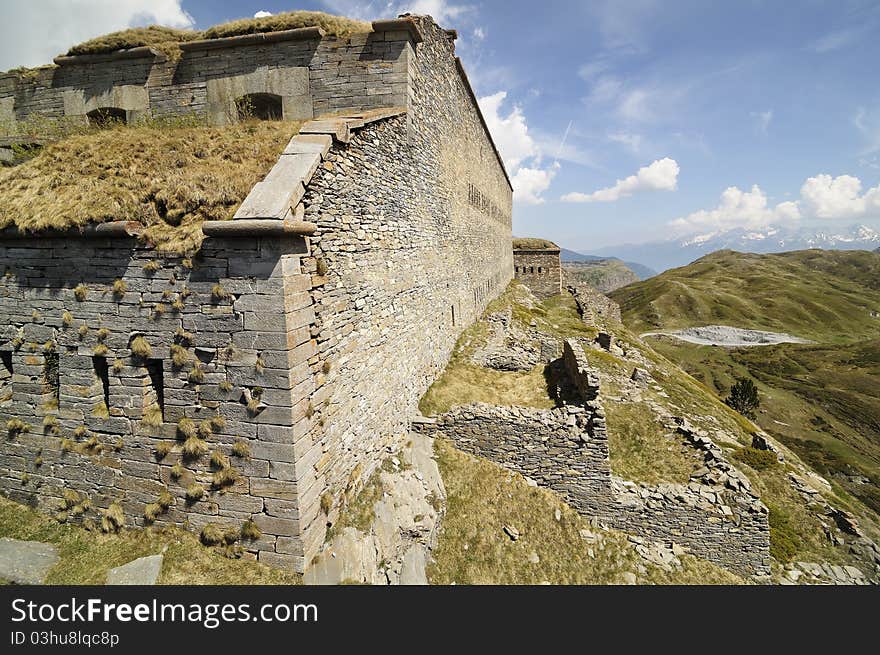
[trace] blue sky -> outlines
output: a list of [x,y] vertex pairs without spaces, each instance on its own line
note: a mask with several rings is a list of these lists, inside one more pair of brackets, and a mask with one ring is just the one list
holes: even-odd
[[423,0],[397,1],[318,0],[297,3],[269,0],[44,0],[0,9],[0,18],[33,25],[43,35],[53,20],[63,24],[48,43],[22,28],[0,47],[0,68],[45,62],[72,42],[127,25],[155,22],[200,28],[263,11],[276,13],[294,8],[323,10],[361,18],[389,17],[406,10],[431,14],[444,26],[460,30],[459,50],[517,187],[514,224],[516,234],[544,236],[585,251],[608,245],[741,227],[759,230],[771,224],[837,226],[843,229],[856,222],[880,227],[880,1],[742,0],[735,2],[624,0],[609,2]]

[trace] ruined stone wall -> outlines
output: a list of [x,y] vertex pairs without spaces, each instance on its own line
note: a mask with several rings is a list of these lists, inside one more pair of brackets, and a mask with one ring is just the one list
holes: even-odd
[[[300,491],[306,559],[322,544],[328,521],[333,522],[342,503],[382,460],[382,453],[403,436],[424,392],[444,367],[460,332],[476,319],[512,278],[511,223],[512,190],[467,86],[456,67],[449,35],[426,19],[419,24],[424,37],[411,61],[412,99],[408,115],[363,128],[348,147],[334,149],[312,179],[304,199],[306,220],[317,224],[319,230],[311,240],[314,260],[317,357],[315,365],[317,390],[311,400],[319,426],[297,443],[301,466]],[[472,188],[480,188],[484,203],[472,203]]]
[[562,270],[559,250],[514,250],[514,269],[516,279],[523,283],[541,300],[558,295],[562,292]]
[[564,343],[564,364],[573,385],[587,401],[550,410],[477,404],[456,408],[434,419],[419,421],[414,427],[421,432],[450,439],[461,449],[512,469],[561,494],[576,510],[629,533],[686,546],[691,553],[744,575],[766,575],[770,571],[768,510],[751,491],[748,480],[724,459],[719,447],[684,423],[679,430],[704,456],[705,468],[695,472],[689,485],[662,484],[657,486],[638,485],[612,477],[608,457],[608,442],[605,418],[598,393],[599,374],[588,366],[583,350],[576,342],[569,340]]
[[[10,498],[78,520],[100,518],[100,511],[115,502],[123,508],[127,525],[144,525],[145,508],[167,490],[174,502],[156,517],[156,523],[187,524],[197,532],[208,522],[235,529],[252,519],[264,534],[258,541],[242,541],[248,555],[272,565],[291,567],[302,565],[293,436],[302,427],[312,381],[306,361],[315,349],[310,337],[309,276],[300,272],[300,258],[307,248],[303,238],[275,239],[208,240],[194,261],[156,260],[153,251],[133,239],[46,237],[0,240],[0,357],[0,430],[0,491]],[[133,343],[143,337],[149,353]],[[199,486],[205,495],[193,498]]]
[[84,121],[87,113],[98,108],[113,107],[125,110],[128,123],[146,116],[171,116],[192,114],[209,119],[214,124],[225,124],[237,118],[236,99],[248,94],[263,93],[281,97],[284,120],[297,120],[345,109],[369,109],[408,105],[409,63],[413,53],[411,33],[406,31],[377,31],[344,38],[319,37],[314,30],[294,30],[284,38],[263,42],[247,36],[183,44],[184,51],[178,61],[170,61],[141,47],[132,53],[57,58],[61,66],[47,67],[25,75],[14,72],[0,74],[0,134],[23,130],[39,132],[50,129],[47,120]]

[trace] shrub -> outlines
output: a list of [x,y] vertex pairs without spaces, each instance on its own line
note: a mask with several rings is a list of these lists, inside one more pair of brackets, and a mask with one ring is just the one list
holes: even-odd
[[110,533],[116,533],[123,527],[125,522],[123,510],[119,504],[114,502],[105,510],[101,510],[102,517],[101,522],[101,528],[103,532]]
[[131,341],[130,348],[133,355],[142,358],[149,358],[152,354],[152,348],[144,336],[137,336]]
[[332,508],[333,504],[333,495],[329,492],[325,492],[320,498],[320,507],[322,511],[325,515],[329,513]]
[[90,328],[86,325],[84,324],[79,327],[78,332],[80,339],[84,339],[88,334],[90,330]]
[[178,438],[187,439],[192,437],[196,437],[198,433],[198,429],[193,419],[184,417],[179,420],[177,426],[177,430]]
[[171,507],[175,504],[175,500],[173,495],[165,488],[160,494],[157,500],[157,504],[164,509],[167,509]]
[[239,439],[234,442],[231,452],[235,456],[241,458],[250,458],[251,454],[250,448],[248,443],[243,440]]
[[80,425],[74,430],[73,434],[76,439],[81,439],[89,435],[88,429],[84,425]]
[[323,258],[318,258],[316,261],[316,271],[319,276],[325,276],[328,272],[329,268],[326,262]]
[[723,401],[730,407],[749,419],[755,419],[756,411],[760,404],[757,387],[750,378],[739,378],[730,391],[730,395]]
[[225,467],[214,472],[212,476],[212,487],[219,489],[234,484],[238,477],[237,471],[231,467]]
[[31,426],[17,418],[9,419],[6,424],[7,432],[9,437],[13,438],[21,434],[30,432]]
[[218,450],[214,450],[211,454],[210,460],[210,464],[212,468],[218,469],[227,468],[230,464],[228,459],[222,452]]
[[256,523],[252,520],[247,520],[242,525],[240,532],[241,538],[252,541],[260,539],[262,534]]
[[198,384],[204,381],[205,376],[204,369],[200,363],[196,363],[190,371],[188,377],[189,382]]
[[72,325],[74,321],[74,317],[69,311],[65,310],[62,315],[62,322],[63,326],[68,327]]
[[215,415],[209,419],[209,421],[212,431],[218,432],[225,428],[226,424],[226,421],[224,417],[220,415]]
[[733,453],[734,458],[746,464],[757,471],[766,470],[778,466],[779,463],[776,454],[768,450],[762,450],[751,447],[743,447]]
[[181,368],[190,362],[190,354],[185,348],[177,344],[173,344],[170,348],[172,363],[175,368]]
[[184,469],[181,463],[177,461],[172,467],[170,471],[171,477],[176,480],[180,479],[183,475]]
[[142,421],[146,426],[158,427],[163,424],[163,417],[161,407],[157,404],[153,404],[146,408],[143,415]]
[[162,512],[162,508],[156,503],[148,503],[145,507],[144,514],[144,518],[147,523],[151,523],[155,521]]
[[222,542],[224,537],[224,532],[223,528],[215,524],[211,524],[209,523],[203,527],[200,534],[200,538],[203,544],[207,546],[213,546]]
[[208,452],[208,447],[205,441],[197,437],[190,437],[183,443],[182,452],[183,456],[188,459],[197,459]]
[[88,288],[83,284],[81,283],[74,288],[74,296],[78,302],[82,302],[86,299],[88,292]]
[[123,279],[117,278],[114,282],[112,288],[113,295],[118,298],[120,298],[124,295],[128,288],[127,284]]
[[98,357],[105,357],[109,352],[108,347],[102,343],[98,343],[93,350],[93,354]]
[[213,285],[211,292],[212,298],[216,301],[220,301],[229,299],[232,295],[220,284],[218,283]]
[[197,502],[199,500],[204,497],[205,493],[204,487],[197,483],[193,483],[187,487],[185,494],[187,501],[191,503]]
[[232,383],[227,380],[223,380],[219,385],[218,384],[220,391],[227,393],[233,391],[234,387]]
[[116,373],[120,373],[124,368],[124,363],[122,359],[116,358],[112,365],[112,370]]
[[99,342],[103,342],[110,336],[111,332],[108,328],[102,326],[97,332],[96,337]]
[[154,450],[156,455],[157,459],[161,460],[165,458],[171,452],[172,448],[171,442],[167,441],[161,441],[156,445]]
[[154,273],[161,269],[161,265],[157,260],[152,260],[143,265],[143,270],[148,273]]
[[181,326],[175,332],[175,342],[181,344],[186,345],[190,345],[193,339],[193,335],[189,332],[185,331]]

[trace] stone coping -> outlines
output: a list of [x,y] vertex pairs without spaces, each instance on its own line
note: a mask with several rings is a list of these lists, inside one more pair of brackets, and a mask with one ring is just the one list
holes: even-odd
[[513,253],[543,254],[557,254],[561,253],[561,249],[557,247],[555,248],[513,248]]
[[142,46],[110,53],[98,54],[72,55],[61,55],[54,58],[53,61],[57,66],[74,65],[85,65],[89,64],[128,59],[149,58],[165,60],[165,55],[159,51],[148,46]]
[[273,32],[264,32],[232,36],[214,39],[205,39],[178,43],[180,48],[185,52],[234,47],[238,46],[298,40],[307,40],[320,39],[325,36],[325,32],[319,27],[306,27]]
[[[290,233],[279,227],[271,227],[271,222],[301,220],[302,212],[301,202],[312,177],[324,160],[334,143],[350,143],[352,131],[371,123],[405,114],[407,110],[401,106],[373,110],[348,112],[337,116],[322,117],[305,122],[298,133],[290,141],[276,163],[263,179],[253,187],[233,217],[233,222],[250,221],[263,233]],[[211,222],[203,227],[203,232],[209,236],[217,235],[218,224],[226,222]],[[225,235],[234,232],[241,235],[249,233],[244,228],[221,227]]]
[[373,32],[384,32],[405,31],[409,33],[412,41],[417,44],[423,41],[422,35],[417,25],[412,19],[402,18],[383,20],[377,20],[372,22]]
[[293,235],[308,236],[314,234],[318,227],[314,223],[303,221],[269,219],[265,220],[257,219],[240,219],[228,221],[207,221],[202,224],[202,230],[205,235],[211,237],[228,237],[226,238],[257,236],[280,236]]
[[459,57],[455,57],[455,65],[466,90],[471,99],[474,108],[484,128],[485,132],[494,151],[497,159],[510,188],[512,192],[513,189],[509,174],[483,114],[476,95],[472,87],[461,60]]
[[79,228],[75,227],[61,230],[52,229],[36,232],[22,231],[14,227],[8,227],[0,230],[0,240],[32,239],[36,237],[43,238],[92,238],[133,238],[141,234],[145,226],[140,223],[132,221],[112,221],[98,224],[89,224]]

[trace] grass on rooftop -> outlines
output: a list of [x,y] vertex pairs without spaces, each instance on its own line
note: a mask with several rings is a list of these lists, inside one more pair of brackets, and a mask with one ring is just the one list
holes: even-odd
[[544,249],[557,249],[560,247],[548,240],[537,238],[513,238],[513,250],[522,249],[526,250],[533,249],[537,250]]
[[254,185],[267,174],[292,136],[299,130],[299,123],[272,121],[254,121],[224,127],[190,126],[177,127],[160,121],[133,126],[121,125],[107,129],[91,129],[46,146],[35,157],[15,167],[0,170],[0,228],[14,226],[23,231],[75,228],[90,224],[117,220],[138,221],[147,227],[142,237],[164,254],[190,254],[199,248],[202,238],[200,226],[203,221],[229,219]]
[[314,11],[292,11],[261,18],[239,19],[211,27],[204,31],[184,30],[155,25],[147,27],[132,28],[103,35],[73,46],[68,50],[67,55],[83,55],[106,54],[143,46],[153,47],[174,58],[179,54],[178,43],[204,39],[216,39],[248,34],[280,31],[308,27],[320,27],[326,34],[344,38],[353,34],[373,31],[370,23]]

